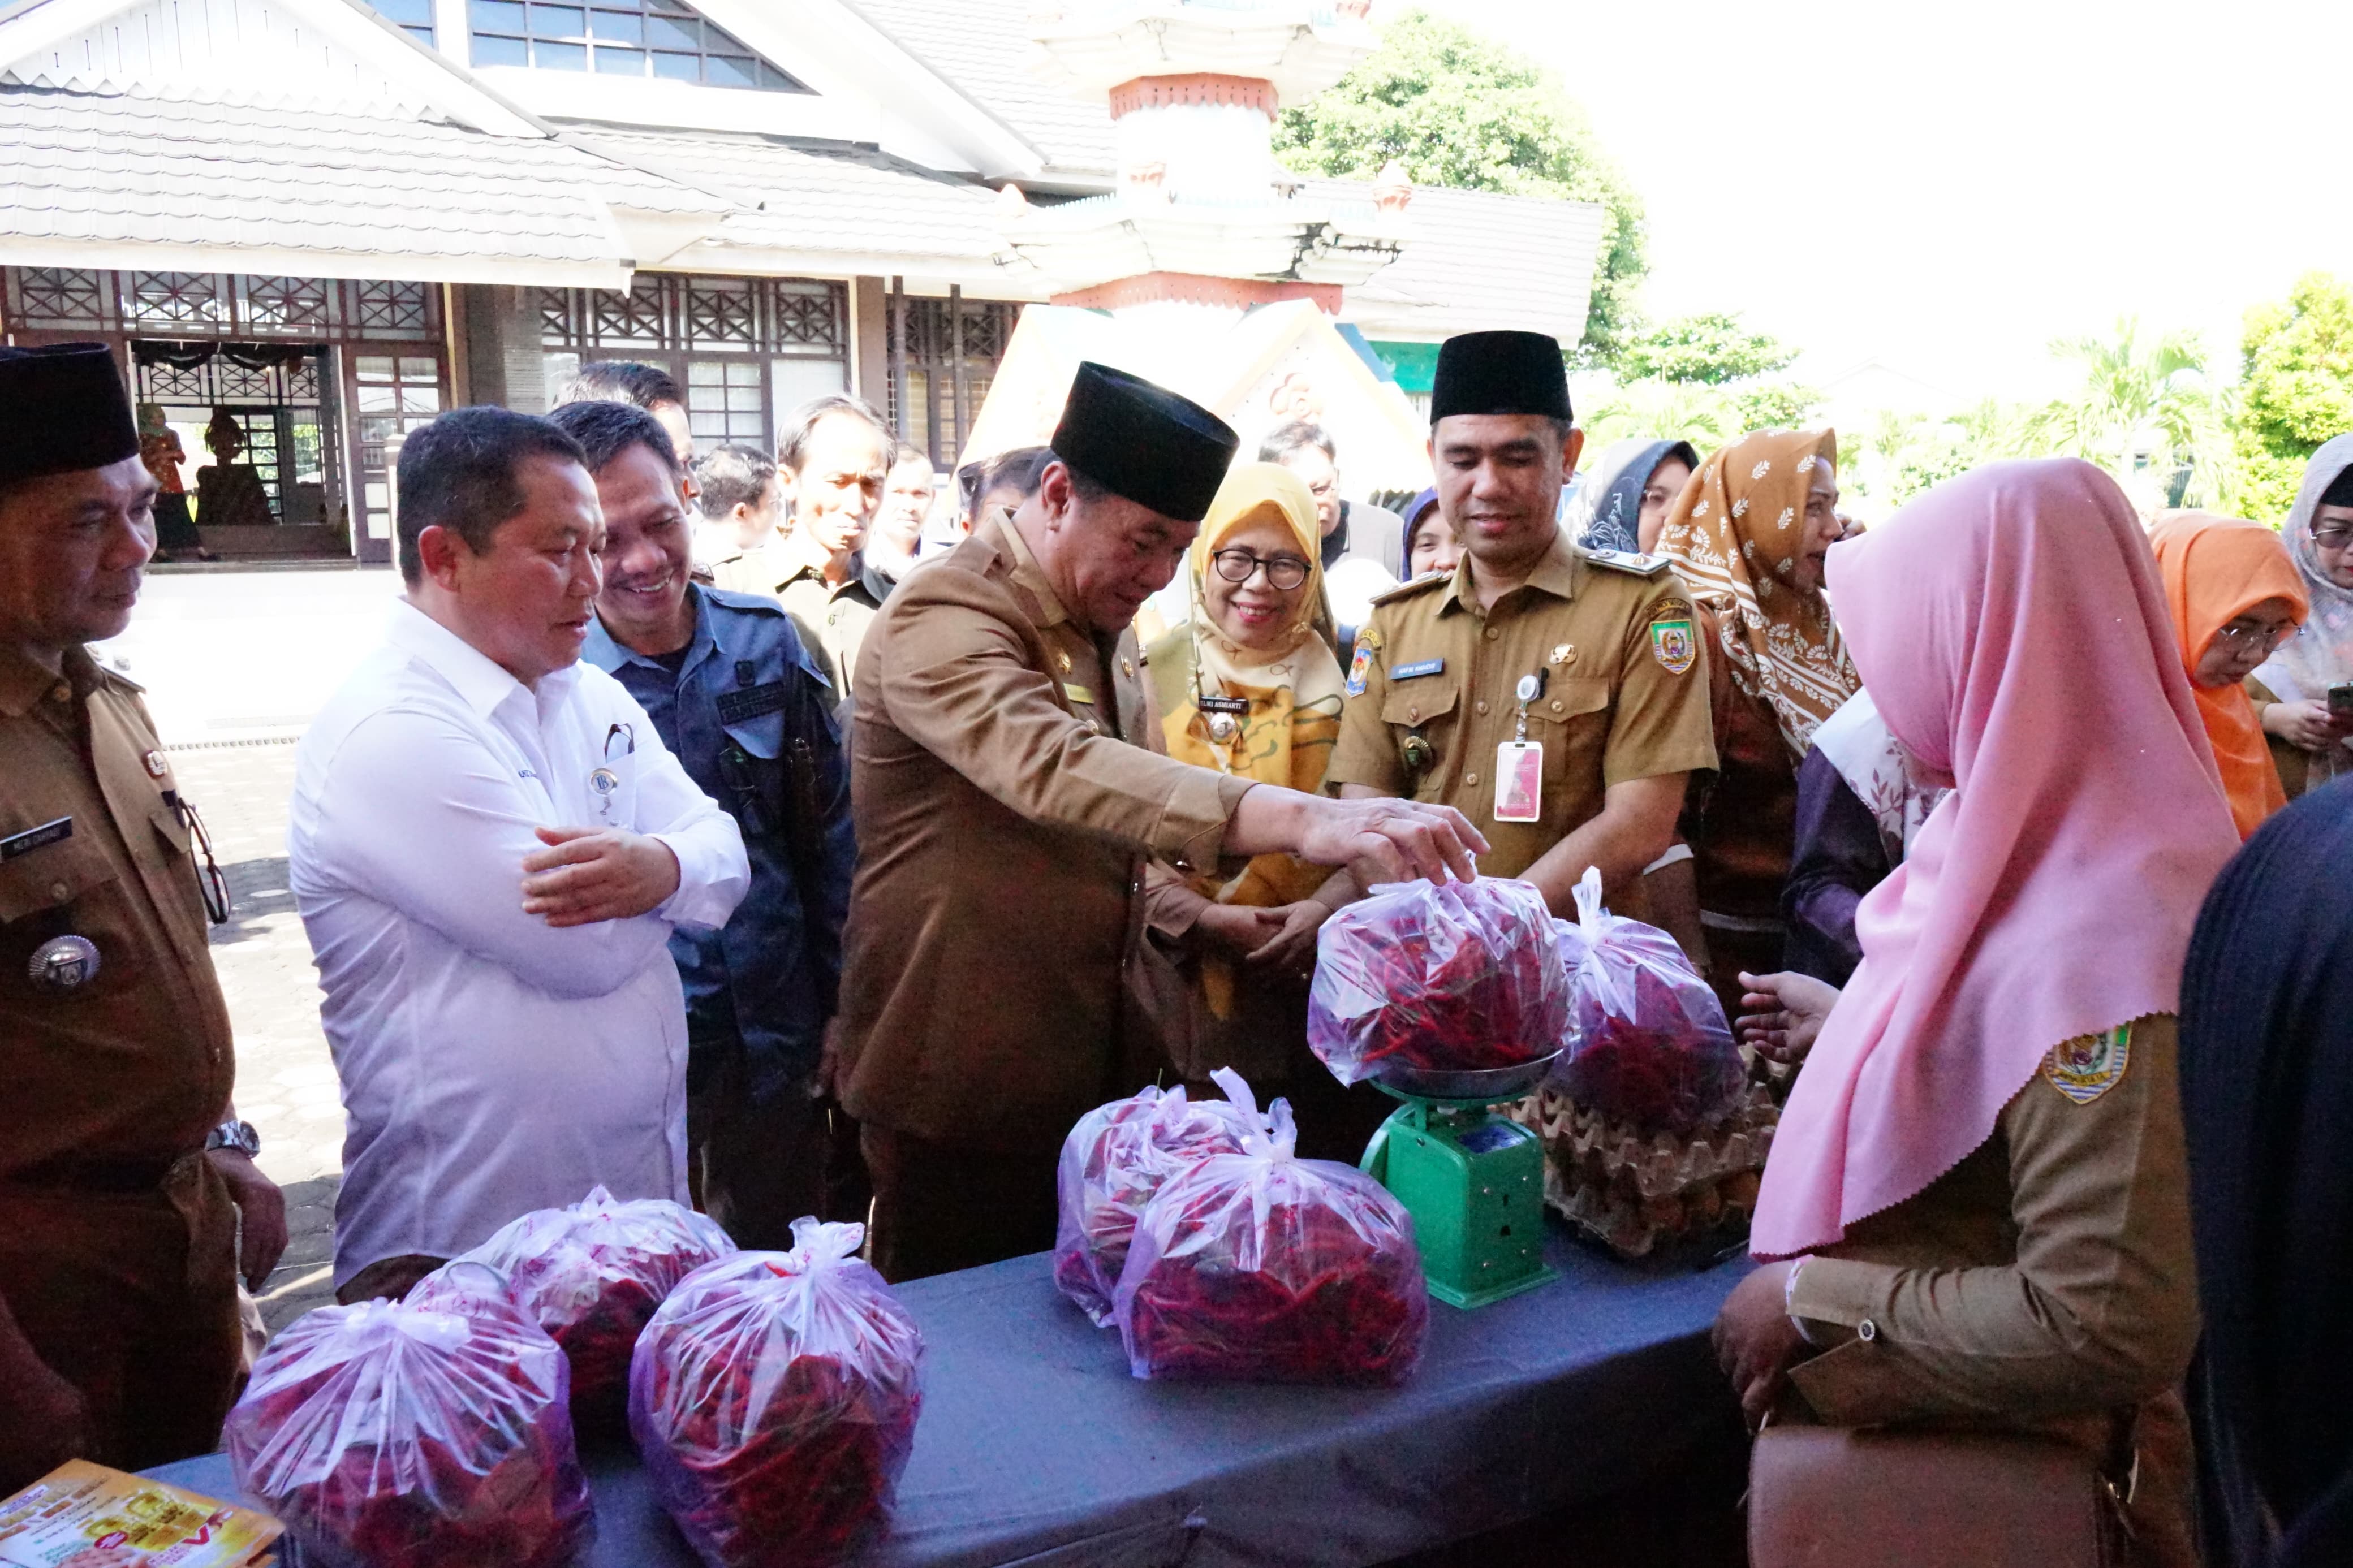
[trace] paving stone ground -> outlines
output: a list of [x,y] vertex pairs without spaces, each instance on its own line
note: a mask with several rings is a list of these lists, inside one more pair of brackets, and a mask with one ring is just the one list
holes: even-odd
[[264,1144],[258,1163],[286,1193],[290,1237],[288,1251],[259,1298],[264,1318],[273,1331],[313,1307],[331,1303],[332,1208],[340,1180],[343,1118],[333,1065],[319,1022],[316,971],[287,882],[286,830],[295,747],[286,742],[184,746],[170,751],[180,786],[203,816],[231,892],[233,918],[212,932],[213,954],[235,1028],[238,1062],[236,1097],[238,1113],[256,1126]]

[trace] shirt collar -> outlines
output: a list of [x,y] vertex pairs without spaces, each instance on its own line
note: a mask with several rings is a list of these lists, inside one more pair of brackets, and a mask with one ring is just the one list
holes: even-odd
[[[1580,569],[1574,548],[1565,532],[1556,531],[1552,545],[1522,584],[1567,601],[1574,598]],[[1471,578],[1472,561],[1466,551],[1441,596],[1440,614],[1475,607],[1476,599]]]
[[[600,617],[592,617],[581,659],[610,674],[628,663],[667,671],[661,660],[639,653],[619,643],[605,627]],[[681,674],[701,663],[716,646],[709,612],[709,600],[701,584],[690,582],[687,588],[688,598],[694,607],[694,624],[688,645],[688,656],[680,668]]]
[[[487,716],[519,692],[532,695],[512,674],[404,597],[396,600],[387,630],[387,643],[439,673],[476,713]],[[566,672],[559,671],[546,679],[551,679]]]
[[1036,601],[1037,611],[1032,619],[1041,629],[1054,626],[1070,618],[1025,540],[1009,521],[993,518],[981,525],[978,534],[1000,551],[1011,564],[1011,580]]
[[61,677],[46,670],[13,646],[0,645],[0,713],[11,718],[20,718],[32,710]]

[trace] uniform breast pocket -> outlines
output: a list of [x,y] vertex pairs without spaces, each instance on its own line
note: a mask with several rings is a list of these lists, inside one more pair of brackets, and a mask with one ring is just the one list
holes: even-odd
[[73,836],[0,863],[0,924],[12,923],[37,914],[72,904],[95,889],[114,880],[114,870],[100,848],[88,839]]
[[1548,795],[1577,782],[1598,796],[1601,787],[1601,767],[1609,728],[1611,687],[1605,679],[1580,678],[1552,680],[1545,696],[1529,707],[1528,738],[1545,745],[1545,784]]
[[1459,771],[1452,754],[1458,748],[1459,692],[1454,687],[1423,676],[1392,684],[1383,696],[1381,716],[1388,729],[1413,798],[1430,800],[1441,798],[1447,780]]

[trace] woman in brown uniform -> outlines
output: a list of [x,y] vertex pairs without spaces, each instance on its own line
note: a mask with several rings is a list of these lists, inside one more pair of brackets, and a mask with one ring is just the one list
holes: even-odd
[[1741,996],[1740,974],[1778,969],[1784,936],[1779,907],[1794,846],[1798,766],[1817,728],[1860,687],[1822,590],[1824,556],[1840,534],[1834,432],[1755,432],[1712,457],[1680,493],[1659,543],[1692,592],[1707,648],[1718,769],[1712,781],[1694,781],[1680,826],[1695,861],[1704,953],[1691,953],[1732,1016]]
[[[2193,1564],[2188,1507],[2189,1451],[2177,1389],[2198,1331],[2174,1026],[2183,957],[2200,899],[2239,842],[2176,645],[2155,561],[2136,515],[2112,480],[2087,463],[2064,460],[1996,465],[1937,488],[1829,562],[1855,658],[1891,731],[1924,769],[1952,783],[1894,873],[1858,910],[1862,961],[1843,994],[1802,978],[1766,977],[1786,1014],[1765,1023],[1801,1037],[1813,995],[1836,999],[1790,1099],[1766,1171],[1751,1245],[1769,1263],[1738,1286],[1718,1321],[1717,1348],[1751,1417],[1840,1426],[2021,1431],[2046,1438],[2044,1481],[2063,1463],[2090,1491],[2095,1473],[2127,1494],[2137,1562]],[[1850,1533],[1866,1521],[1899,1546],[1918,1520],[1857,1466]],[[1757,1489],[1760,1527],[1773,1522],[1774,1490]],[[1767,1434],[1784,1456],[1820,1446]]]

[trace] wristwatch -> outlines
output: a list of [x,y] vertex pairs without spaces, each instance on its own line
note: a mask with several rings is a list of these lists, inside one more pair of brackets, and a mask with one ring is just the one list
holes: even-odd
[[206,1152],[225,1149],[238,1152],[249,1158],[258,1156],[260,1149],[260,1140],[255,1128],[249,1123],[240,1120],[231,1120],[219,1124],[207,1134],[205,1144]]

